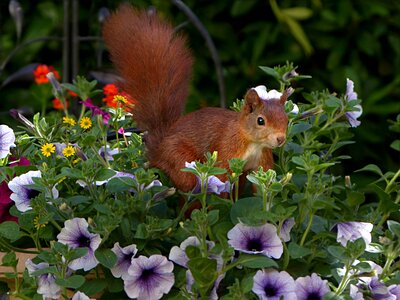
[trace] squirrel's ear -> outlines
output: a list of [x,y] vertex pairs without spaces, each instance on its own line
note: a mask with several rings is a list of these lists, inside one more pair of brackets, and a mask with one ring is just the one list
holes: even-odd
[[281,96],[279,101],[281,105],[285,105],[286,102],[288,98],[294,91],[295,90],[291,87],[290,87],[286,89],[285,89],[282,95]]
[[258,95],[257,91],[254,89],[249,89],[246,94],[244,98],[245,102],[244,105],[244,109],[249,113],[253,112],[254,111],[256,107],[260,106],[262,104],[261,100],[262,101]]

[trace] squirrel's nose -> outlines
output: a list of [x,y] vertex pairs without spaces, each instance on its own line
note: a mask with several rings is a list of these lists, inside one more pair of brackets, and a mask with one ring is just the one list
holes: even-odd
[[278,136],[277,139],[278,146],[282,146],[285,142],[285,138],[286,140],[285,136]]

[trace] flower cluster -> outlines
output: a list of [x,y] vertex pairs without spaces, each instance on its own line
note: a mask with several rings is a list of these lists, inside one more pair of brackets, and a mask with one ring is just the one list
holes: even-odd
[[[369,165],[350,176],[338,173],[341,168],[333,168],[349,157],[336,150],[351,143],[352,129],[360,125],[361,103],[351,80],[343,81],[344,93],[331,93],[327,90],[293,95],[285,106],[289,119],[286,144],[274,150],[277,158],[275,169],[244,172],[245,161],[238,158],[230,160],[228,170],[218,168],[218,153],[206,153],[203,161],[187,161],[181,169],[197,177],[197,187],[186,193],[175,190],[161,172],[148,166],[141,134],[131,132],[135,125],[129,112],[134,101],[114,85],[107,85],[98,91],[96,82],[79,77],[71,84],[57,82],[58,74],[49,68],[52,73],[40,77],[41,84],[47,78],[62,103],[66,103],[68,91],[73,91],[75,96],[69,99],[81,111],[74,114],[64,104],[62,109],[35,115],[32,120],[16,115],[26,127],[26,132],[16,131],[6,125],[0,125],[0,249],[5,253],[1,262],[13,282],[10,295],[23,299],[127,299],[305,299],[400,299],[399,255],[400,251],[400,225],[398,217],[400,193],[399,185],[400,169],[384,173],[377,165]],[[281,86],[279,90],[268,90],[264,85],[253,88],[264,101],[280,98],[283,91],[296,92],[290,88],[292,81],[308,77],[299,75],[290,63],[279,68],[262,68],[278,79]],[[28,252],[31,256],[24,264],[24,276],[18,275],[18,254]],[[358,172],[368,172],[374,176],[369,184],[357,179]],[[239,100],[233,106],[238,111],[244,103]],[[307,99],[294,104],[295,96]],[[239,183],[244,183],[245,189],[240,192]],[[43,65],[35,73],[45,72]],[[395,124],[400,127],[400,116]]]

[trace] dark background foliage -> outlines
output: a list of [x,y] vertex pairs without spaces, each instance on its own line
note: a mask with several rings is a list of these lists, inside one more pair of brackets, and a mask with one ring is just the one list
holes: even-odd
[[[327,88],[332,92],[344,93],[347,76],[355,82],[355,89],[363,103],[362,126],[352,130],[357,145],[349,146],[344,150],[354,158],[343,166],[346,173],[358,169],[369,163],[377,164],[386,170],[396,170],[400,162],[398,154],[388,146],[395,138],[394,133],[388,130],[388,119],[394,119],[400,112],[400,3],[396,0],[237,0],[230,1],[200,0],[188,0],[184,3],[197,15],[212,37],[222,62],[226,91],[227,106],[245,94],[247,88],[262,84],[275,89],[277,84],[257,67],[283,65],[287,60],[297,65],[299,74],[311,75],[312,79],[300,81],[296,87],[308,91]],[[8,109],[25,107],[28,113],[40,110],[32,95],[34,91],[32,67],[25,68],[31,63],[42,63],[52,65],[69,76],[64,76],[61,81],[69,82],[74,71],[71,65],[63,66],[63,46],[62,42],[64,5],[76,1],[33,1],[19,0],[24,15],[21,36],[17,36],[15,22],[10,16],[7,1],[0,1],[0,99],[1,123],[11,124],[12,120],[8,115]],[[219,93],[214,63],[202,36],[185,15],[171,0],[138,0],[130,2],[139,7],[155,7],[159,13],[169,19],[189,36],[189,44],[196,60],[188,105],[188,112],[206,105],[219,106]],[[93,73],[93,71],[108,72],[112,68],[103,44],[99,39],[101,28],[99,17],[102,8],[115,9],[121,1],[77,1],[78,7],[79,35],[86,38],[79,43],[79,55],[78,74],[104,81],[104,73]],[[24,45],[28,41],[46,36],[52,38]],[[306,101],[299,91],[294,97],[297,102]]]

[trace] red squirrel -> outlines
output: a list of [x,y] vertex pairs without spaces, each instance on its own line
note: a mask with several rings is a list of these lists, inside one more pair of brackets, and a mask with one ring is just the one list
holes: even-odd
[[[113,63],[123,79],[123,87],[136,101],[135,106],[132,110],[133,117],[140,129],[146,132],[145,143],[148,159],[151,167],[159,168],[168,175],[175,187],[185,192],[191,191],[196,186],[197,180],[193,174],[181,171],[185,166],[185,162],[200,161],[204,160],[206,152],[218,151],[219,167],[228,168],[228,160],[232,158],[241,158],[246,160],[244,171],[249,172],[261,166],[266,170],[272,168],[274,163],[272,149],[283,145],[285,141],[288,119],[283,106],[291,92],[286,91],[277,99],[262,101],[255,89],[249,89],[245,95],[243,108],[239,113],[228,109],[208,107],[183,115],[192,71],[193,58],[187,46],[185,37],[176,33],[172,25],[154,14],[150,14],[127,5],[123,5],[114,13],[108,17],[103,27],[103,35]],[[227,179],[223,174],[220,179]]]

